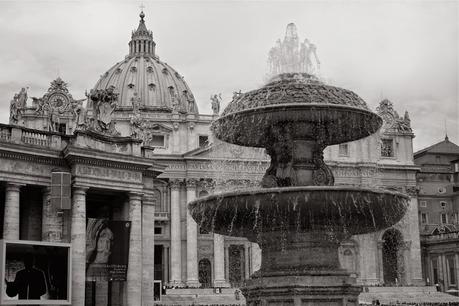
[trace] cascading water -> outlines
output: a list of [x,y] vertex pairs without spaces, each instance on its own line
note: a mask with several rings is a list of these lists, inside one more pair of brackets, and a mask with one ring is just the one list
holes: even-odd
[[205,197],[189,203],[189,210],[201,228],[218,234],[243,237],[259,244],[262,250],[262,262],[260,270],[254,273],[242,289],[248,305],[358,305],[358,298],[361,288],[345,269],[340,268],[338,253],[339,244],[352,235],[368,233],[384,229],[400,221],[407,209],[408,196],[396,192],[365,188],[334,186],[333,173],[323,161],[323,151],[326,146],[355,140],[374,134],[382,126],[382,119],[369,110],[365,102],[352,91],[324,84],[308,73],[281,73],[262,88],[238,95],[212,125],[213,132],[218,139],[237,145],[264,148],[271,158],[271,163],[262,180],[261,187],[224,193]]

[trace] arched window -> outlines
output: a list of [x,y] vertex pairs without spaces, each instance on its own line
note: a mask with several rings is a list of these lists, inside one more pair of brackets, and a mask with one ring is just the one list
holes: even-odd
[[199,261],[198,265],[199,281],[204,288],[209,287],[211,287],[211,283],[212,281],[211,277],[212,273],[211,268],[211,263],[209,259],[205,258]]

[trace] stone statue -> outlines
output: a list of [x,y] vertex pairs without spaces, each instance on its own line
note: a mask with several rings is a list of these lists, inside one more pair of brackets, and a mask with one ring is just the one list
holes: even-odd
[[269,76],[274,76],[283,73],[293,73],[297,72],[302,73],[306,73],[314,75],[318,75],[320,71],[320,63],[316,51],[316,46],[306,39],[300,44],[295,24],[291,23],[287,27],[285,36],[282,42],[279,38],[276,42],[274,47],[269,50],[268,58]]
[[113,136],[119,136],[119,132],[115,128],[115,123],[113,119],[113,114],[117,106],[118,93],[115,92],[115,86],[111,86],[104,90],[100,89],[92,90],[89,95],[92,103],[93,113],[93,118],[92,129],[99,132]]
[[133,108],[133,113],[136,114],[140,112],[141,103],[141,99],[138,95],[137,92],[134,92],[132,99],[131,97],[131,101]]
[[193,96],[193,95],[186,90],[185,89],[182,93],[182,99],[185,101],[187,101],[188,107],[188,113],[197,113],[197,109],[194,97]]
[[20,92],[16,95],[18,95],[18,99],[19,107],[24,108],[26,107],[26,103],[28,98],[27,92],[28,86],[26,90],[26,88],[22,88]]
[[216,95],[218,94],[211,95],[210,100],[211,98],[211,106],[213,113],[213,115],[218,115],[220,110],[220,104],[222,99],[221,94]]
[[172,111],[173,113],[177,113],[179,112],[180,102],[174,89],[174,87],[170,86],[169,89],[169,93],[171,97],[171,101]]
[[80,100],[72,100],[71,103],[73,113],[73,117],[75,122],[75,130],[85,130],[87,127],[87,112],[85,108],[83,106],[83,101],[87,99],[82,99]]
[[18,98],[20,97],[16,93],[10,103],[10,116],[9,120],[10,124],[18,124],[20,119],[22,110],[19,104],[19,102]]

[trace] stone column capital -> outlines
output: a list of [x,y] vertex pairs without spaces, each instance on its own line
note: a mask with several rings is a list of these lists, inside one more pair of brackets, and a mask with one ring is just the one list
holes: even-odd
[[153,195],[149,194],[144,194],[142,198],[142,204],[144,205],[155,206],[155,197]]
[[137,192],[130,192],[132,191],[128,192],[129,201],[136,200],[141,201],[143,196],[144,196],[144,194]]
[[72,191],[73,189],[73,194],[76,195],[76,194],[81,195],[86,195],[86,191],[87,192],[89,188],[88,187],[74,186],[73,185]]
[[12,182],[7,182],[6,186],[6,190],[7,192],[10,191],[15,192],[13,191],[19,192],[21,187],[25,186],[25,184],[18,183]]
[[185,183],[186,181],[186,188],[189,189],[195,189],[197,187],[198,179],[194,178],[186,178]]
[[183,181],[183,179],[170,179],[169,184],[170,188],[173,189],[179,189]]

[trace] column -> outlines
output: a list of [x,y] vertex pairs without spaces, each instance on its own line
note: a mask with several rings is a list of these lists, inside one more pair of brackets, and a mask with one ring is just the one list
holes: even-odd
[[42,221],[42,241],[57,242],[62,242],[63,234],[63,213],[59,214],[59,212],[56,208],[51,205],[50,198],[50,188],[43,188]]
[[5,201],[4,216],[3,235],[3,239],[14,240],[19,240],[20,224],[20,190],[21,184],[7,183],[6,190]]
[[384,240],[379,240],[381,241],[377,241],[377,276],[379,279],[380,284],[383,284],[384,282],[384,278],[383,259],[383,248]]
[[135,193],[129,193],[129,219],[131,222],[128,265],[127,278],[127,306],[141,306],[142,270],[142,219],[141,194]]
[[229,284],[229,245],[224,245],[224,249],[225,255],[224,259],[225,271],[225,279]]
[[182,272],[181,271],[181,230],[180,209],[179,192],[180,184],[180,180],[172,180],[170,185],[171,187],[171,208],[170,212],[171,218],[171,237],[170,260],[171,273],[170,278],[170,285],[175,286],[182,286],[181,276]]
[[72,260],[72,306],[85,306],[85,288],[86,252],[86,194],[87,188],[78,187],[74,187],[73,192],[72,204],[71,227]]
[[164,276],[163,274],[164,279],[164,283],[168,283],[170,282],[169,271],[169,246],[164,245],[163,252],[163,270]]
[[154,232],[155,224],[154,215],[155,211],[154,200],[152,196],[144,196],[142,203],[142,306],[153,306],[153,299],[154,291],[153,293],[154,277],[154,250],[155,246],[154,241]]
[[[197,225],[192,217],[187,205],[186,214],[187,242],[187,278],[186,282],[187,286],[192,287],[201,287],[198,279],[198,272],[197,249]],[[196,185],[197,183],[196,179],[187,179],[186,183],[187,195],[187,203],[193,201],[196,197]]]
[[224,238],[223,236],[218,234],[214,234],[214,287],[229,287],[229,285],[225,280],[225,275],[224,254]]
[[245,272],[245,279],[249,279],[250,275],[249,268],[249,247],[247,243],[245,244],[244,245],[244,254]]

